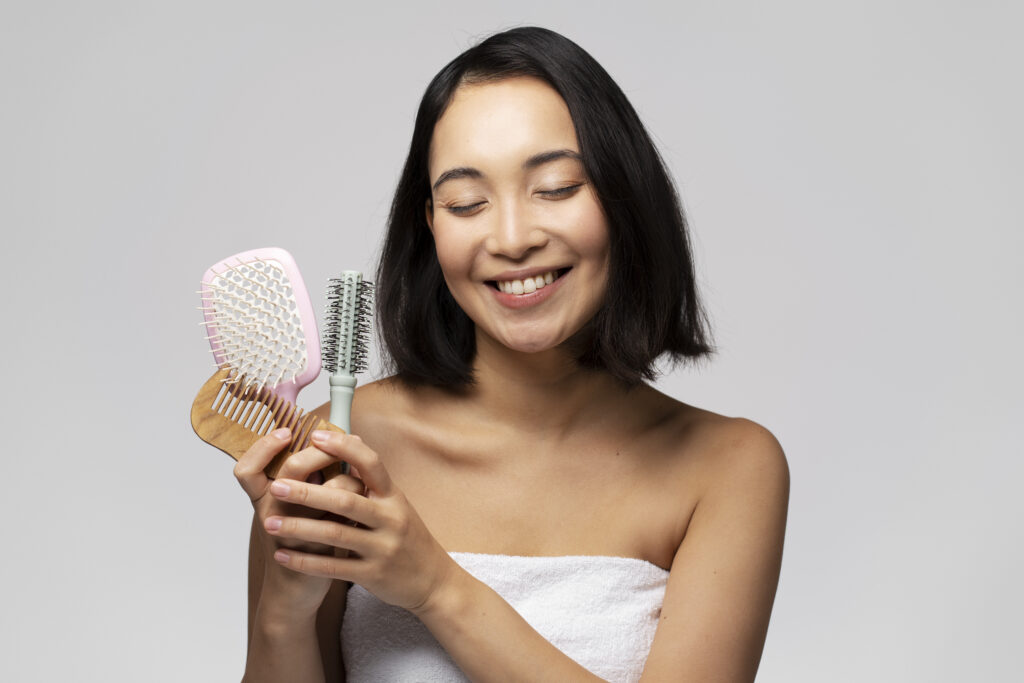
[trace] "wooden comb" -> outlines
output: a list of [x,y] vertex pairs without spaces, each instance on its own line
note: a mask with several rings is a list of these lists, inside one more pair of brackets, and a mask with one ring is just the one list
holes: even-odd
[[[196,434],[204,441],[225,452],[237,461],[259,438],[280,427],[288,427],[292,433],[292,439],[287,448],[276,456],[265,471],[269,477],[274,478],[287,456],[308,446],[311,433],[315,430],[326,430],[344,433],[342,429],[311,413],[305,413],[293,403],[275,394],[266,387],[259,387],[227,366],[218,370],[200,389],[191,407],[191,423]],[[324,474],[326,478],[341,471],[340,463],[331,466]]]

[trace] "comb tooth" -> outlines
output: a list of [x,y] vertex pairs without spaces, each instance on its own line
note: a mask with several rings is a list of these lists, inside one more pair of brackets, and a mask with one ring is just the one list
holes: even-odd
[[248,401],[248,404],[243,412],[236,421],[239,424],[244,426],[249,417],[253,410],[259,403],[255,396],[252,399]]
[[262,398],[263,408],[260,409],[259,419],[253,421],[253,431],[258,432],[266,427],[272,421],[273,413],[273,407],[274,399],[279,398],[271,391],[264,387],[260,394]]
[[289,423],[295,408],[294,404],[286,403],[283,407],[281,418],[278,424],[279,427],[290,427]]
[[281,405],[281,398],[275,395],[271,401],[267,415],[266,420],[262,425],[258,433],[261,435],[265,435],[269,430],[272,425],[276,425],[278,421],[278,411]]
[[229,389],[227,393],[230,397],[226,404],[222,406],[218,412],[223,416],[228,417],[235,406],[236,401],[238,400],[236,396]]
[[300,430],[298,428],[302,421],[302,410],[297,410],[290,420],[289,428],[292,430],[292,439],[289,445],[289,450],[293,452],[300,449],[296,447],[301,443],[300,436]]
[[238,411],[244,406],[245,402],[241,396],[234,396],[232,403],[225,412],[224,415],[229,421],[235,421],[235,417]]
[[266,427],[271,421],[271,417],[273,413],[272,406],[272,396],[264,405],[264,409],[263,409],[251,428],[253,432],[261,435],[265,432]]
[[295,405],[290,403],[287,406],[286,416],[284,419],[284,426],[293,432],[293,438],[294,436],[294,429],[297,416],[301,415],[302,411]]
[[228,419],[236,423],[240,413],[248,403],[248,399],[250,384],[246,383],[239,392],[238,399],[233,408],[227,415]]
[[260,416],[266,408],[266,397],[262,389],[253,399],[253,410],[243,417],[239,424],[247,429],[252,430],[252,426],[256,423]]
[[315,414],[309,413],[304,418],[298,429],[297,444],[297,450],[301,450],[309,446],[309,435],[311,434],[313,426],[319,421]]
[[267,409],[266,403],[261,401],[262,402],[258,402],[259,407],[251,415],[249,419],[242,426],[254,432],[259,431],[255,428],[261,421]]
[[221,380],[223,389],[222,399],[217,407],[217,412],[222,415],[227,414],[231,409],[237,397],[233,386],[237,380],[234,376],[229,375]]
[[227,389],[225,384],[222,381],[220,387],[212,405],[211,410],[219,415],[221,406],[225,399],[230,393]]
[[280,426],[280,421],[281,413],[285,408],[284,399],[279,396],[275,395],[273,402],[273,405],[271,413],[271,420],[267,425],[269,430],[271,424],[276,428]]
[[282,398],[277,396],[277,406],[275,410],[275,427],[281,427],[285,424],[288,415],[294,407]]

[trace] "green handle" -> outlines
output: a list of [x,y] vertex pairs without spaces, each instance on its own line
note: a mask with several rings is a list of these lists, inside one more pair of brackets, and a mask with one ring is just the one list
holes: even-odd
[[[330,422],[335,425],[350,433],[351,429],[351,407],[357,380],[353,375],[333,374],[330,377]],[[347,474],[349,470],[348,463],[342,462],[342,473]]]

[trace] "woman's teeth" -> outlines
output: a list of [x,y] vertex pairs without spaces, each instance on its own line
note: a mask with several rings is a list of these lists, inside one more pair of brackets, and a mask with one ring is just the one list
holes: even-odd
[[522,280],[502,281],[497,281],[496,283],[499,290],[505,293],[518,295],[531,293],[551,283],[556,279],[557,274],[554,270],[531,278],[526,278]]

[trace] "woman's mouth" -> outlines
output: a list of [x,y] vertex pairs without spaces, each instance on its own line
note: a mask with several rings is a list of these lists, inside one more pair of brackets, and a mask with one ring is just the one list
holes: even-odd
[[489,285],[497,290],[506,294],[519,295],[524,295],[531,294],[551,284],[568,272],[572,268],[565,268],[563,269],[553,270],[536,276],[518,280],[496,281],[488,281]]

